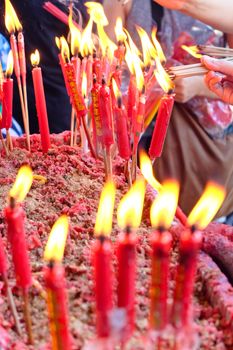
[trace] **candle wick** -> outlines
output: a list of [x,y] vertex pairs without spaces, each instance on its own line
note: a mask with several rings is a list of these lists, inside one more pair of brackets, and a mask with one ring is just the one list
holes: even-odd
[[98,237],[98,238],[101,244],[103,244],[105,242],[106,238],[106,236],[102,234]]
[[127,224],[126,229],[125,231],[126,235],[130,235],[132,231],[131,228],[131,227],[132,226],[128,225]]
[[10,196],[9,201],[10,203],[9,204],[11,209],[14,209],[16,205],[16,201],[14,197]]
[[167,93],[167,95],[171,95],[174,94],[174,90],[170,88]]
[[193,224],[190,229],[192,234],[197,230],[197,226],[194,224]]
[[143,85],[141,93],[143,96],[145,93],[145,85]]
[[48,266],[51,270],[52,269],[54,268],[55,262],[52,258],[50,261],[49,259]]
[[121,96],[118,96],[117,100],[118,108],[121,108],[122,106],[122,101]]
[[165,227],[163,225],[159,225],[161,226],[158,226],[158,231],[161,235],[165,230]]

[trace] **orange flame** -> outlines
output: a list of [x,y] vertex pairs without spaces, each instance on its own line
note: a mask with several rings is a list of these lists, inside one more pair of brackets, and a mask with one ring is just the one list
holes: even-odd
[[100,199],[94,231],[96,236],[109,236],[111,232],[112,226],[112,219],[114,207],[115,195],[115,191],[116,191],[114,183],[110,180],[105,184],[101,194]]
[[112,78],[112,86],[115,98],[117,98],[121,97],[121,93],[116,82],[114,78]]
[[24,200],[31,187],[33,180],[33,173],[31,167],[27,165],[23,165],[19,170],[15,181],[14,184],[9,193],[9,197],[14,198],[16,201],[21,202]]
[[122,21],[121,17],[117,17],[115,28],[114,28],[117,41],[118,42],[125,42],[126,38],[127,40],[127,35],[125,33],[123,29]]
[[61,53],[62,57],[65,63],[68,60],[70,60],[70,52],[68,44],[65,38],[64,37],[63,35],[62,37],[60,37]]
[[197,46],[193,45],[195,46],[191,46],[189,47],[185,45],[180,46],[182,47],[182,49],[186,51],[191,55],[196,58],[201,58],[202,56],[202,55],[198,53],[198,49]]
[[87,11],[94,23],[104,26],[108,25],[108,20],[105,14],[103,6],[99,3],[90,1],[92,2],[86,2],[85,5],[87,7]]
[[6,76],[9,77],[12,75],[13,71],[14,62],[13,61],[13,55],[12,50],[10,50],[8,56],[7,61]]
[[129,46],[132,52],[133,53],[137,55],[138,56],[142,55],[141,54],[139,50],[132,39],[128,31],[124,28],[124,31],[127,35]]
[[174,85],[174,84],[167,73],[164,69],[158,57],[154,60],[156,61],[156,66],[157,68],[154,74],[155,74],[157,80],[162,89],[167,93],[171,90],[173,90],[175,86]]
[[137,31],[139,35],[141,41],[143,53],[143,58],[145,67],[149,66],[151,63],[151,58],[155,59],[157,57],[157,53],[148,35],[144,29],[139,26],[136,26]]
[[122,199],[119,204],[117,214],[118,224],[121,228],[125,228],[128,226],[135,229],[139,227],[141,222],[143,208],[145,193],[145,181],[141,178],[135,182],[127,193]]
[[81,88],[82,92],[82,96],[85,98],[87,95],[87,76],[85,71],[83,72],[82,83],[82,90]]
[[129,46],[127,42],[125,44],[126,48],[125,59],[126,62],[128,67],[131,74],[134,75],[135,73],[133,62],[133,55]]
[[161,63],[162,61],[162,63],[166,62],[166,58],[163,51],[161,46],[158,40],[157,39],[156,35],[157,33],[157,29],[155,26],[152,30],[151,36],[152,40],[153,43],[156,49],[158,57],[159,57]]
[[224,200],[226,193],[224,188],[218,184],[211,181],[207,183],[207,184],[203,193],[201,197],[193,209],[188,217],[188,224],[191,226],[195,226],[200,229],[204,229],[211,221],[214,217],[221,206]]
[[12,5],[10,1],[9,0],[5,0],[5,25],[7,29],[7,31],[11,34],[15,32],[15,30],[22,31],[22,26]]
[[32,53],[30,57],[32,66],[35,67],[39,65],[40,59],[40,55],[38,50],[36,49],[34,53]]
[[102,55],[104,56],[108,55],[109,59],[112,60],[114,56],[114,52],[117,48],[116,44],[111,40],[110,39],[106,33],[102,25],[101,24],[97,24],[97,30],[99,38],[100,48],[101,46]]
[[80,49],[81,54],[83,57],[88,55],[89,53],[91,54],[93,53],[94,45],[92,39],[92,35],[93,21],[91,17],[82,33]]
[[46,261],[50,261],[61,262],[62,258],[63,258],[65,246],[67,238],[69,227],[69,223],[68,218],[66,215],[62,215],[54,224],[50,233],[44,253],[44,258]]
[[156,198],[151,207],[150,215],[151,219],[152,226],[157,228],[161,228],[168,229],[172,223],[176,210],[178,204],[179,188],[179,183],[173,179],[164,181],[162,189]]
[[162,189],[162,185],[156,180],[153,174],[153,168],[152,163],[145,151],[141,150],[139,153],[140,161],[140,166],[141,172],[145,179],[156,191],[160,191]]
[[72,55],[73,55],[77,56],[78,54],[81,41],[81,33],[79,29],[73,24],[72,17],[72,8],[70,8],[69,19],[68,18],[69,27],[71,35],[71,51]]
[[132,51],[129,46],[127,42],[125,43],[126,51],[125,56],[125,60],[132,75],[135,75],[136,79],[136,84],[139,91],[141,91],[143,87],[144,83],[144,77],[141,66],[141,61],[137,54],[133,52]]

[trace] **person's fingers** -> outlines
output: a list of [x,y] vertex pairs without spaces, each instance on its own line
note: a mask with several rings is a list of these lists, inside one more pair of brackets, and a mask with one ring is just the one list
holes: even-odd
[[224,101],[230,104],[233,104],[233,83],[228,81],[225,81],[223,84],[223,93],[222,97],[223,101]]
[[210,82],[211,84],[212,85],[216,84],[222,81],[223,77],[212,71],[211,71],[207,73],[204,79],[205,79],[205,82],[210,89]]
[[222,60],[211,58],[208,56],[203,56],[201,59],[201,61],[208,69],[222,73],[233,77],[233,62],[228,61],[226,60]]

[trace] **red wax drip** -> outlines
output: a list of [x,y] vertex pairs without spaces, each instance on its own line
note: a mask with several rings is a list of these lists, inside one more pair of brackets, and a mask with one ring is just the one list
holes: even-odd
[[44,153],[47,153],[49,148],[50,148],[50,136],[48,120],[46,103],[44,89],[42,76],[42,72],[40,67],[35,67],[32,71],[33,82],[35,95],[37,113],[38,117],[39,129],[40,130],[41,142],[42,149]]
[[192,300],[192,296],[195,279],[197,263],[197,258],[199,249],[200,249],[202,238],[201,232],[197,231],[192,234],[187,230],[182,233],[180,237],[179,258],[179,263],[177,268],[174,293],[173,300],[173,304],[171,316],[173,325],[179,328],[180,327],[187,326],[189,323],[191,318]]
[[152,137],[149,153],[151,159],[154,159],[161,156],[165,139],[167,132],[172,111],[174,103],[174,97],[171,93],[170,95],[165,95],[161,100],[161,104],[160,104],[158,113]]
[[14,267],[16,276],[17,286],[26,289],[30,287],[32,281],[31,272],[26,242],[25,236],[24,219],[25,215],[23,210],[21,206],[17,205],[13,208],[7,207],[5,210],[5,217],[7,225],[7,236],[10,243],[11,248]]
[[167,324],[168,320],[168,311],[167,302],[168,294],[169,272],[170,253],[172,238],[170,233],[166,231],[161,233],[156,230],[152,235],[151,243],[152,251],[152,276],[150,292],[151,303],[150,308],[150,326],[152,329],[161,330],[165,328]]
[[111,244],[109,240],[104,239],[104,241],[97,239],[94,244],[93,249],[94,278],[95,286],[96,308],[96,325],[97,335],[100,337],[108,337],[111,332],[110,320],[109,316],[113,306],[113,294],[112,287],[113,283],[112,268],[112,255]]

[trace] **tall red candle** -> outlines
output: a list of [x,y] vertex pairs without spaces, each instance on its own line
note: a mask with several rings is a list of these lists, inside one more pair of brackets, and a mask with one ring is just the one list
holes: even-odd
[[158,112],[154,129],[150,146],[149,150],[149,154],[151,159],[154,159],[161,156],[165,139],[166,137],[167,131],[169,124],[172,111],[174,103],[174,95],[172,94],[166,94],[166,95],[162,97]]
[[97,75],[96,76],[97,82],[100,83],[102,78],[101,75],[102,75],[101,70],[101,64],[100,60],[97,56],[95,51],[94,50],[93,57],[93,68],[92,66],[93,74]]
[[171,234],[167,231],[164,232],[156,231],[152,235],[151,241],[152,253],[151,257],[152,259],[152,270],[151,275],[152,275],[150,291],[150,297],[151,301],[150,310],[150,328],[152,329],[161,330],[165,328],[168,322],[168,307],[167,303],[168,293],[169,271],[170,255],[171,243],[172,239]]
[[102,133],[102,128],[100,112],[99,105],[99,96],[101,85],[97,82],[96,77],[95,75],[93,81],[93,86],[91,90],[92,104],[91,108],[92,112],[92,118],[93,116],[92,122],[94,126],[93,129],[95,130],[96,134],[97,144],[99,144],[101,143]]
[[135,120],[131,121],[133,122],[133,135],[134,139],[133,144],[133,154],[135,155],[137,151],[137,148],[141,134],[143,130],[144,119],[145,115],[145,105],[146,101],[145,94],[143,93],[140,94],[138,108]]
[[5,210],[5,218],[7,226],[7,236],[10,243],[11,248],[14,267],[16,275],[17,285],[26,291],[30,287],[32,278],[31,277],[31,271],[28,254],[27,246],[25,236],[25,226],[24,228],[25,214],[20,203],[22,202],[29,190],[31,186],[33,178],[32,172],[29,166],[22,166],[19,171],[15,183],[10,191],[9,198],[10,198],[9,205]]
[[100,89],[99,100],[99,104],[101,120],[102,128],[102,141],[104,146],[108,148],[114,143],[113,126],[112,106],[110,90],[106,83],[104,79],[102,81],[102,85]]
[[120,157],[121,157],[126,160],[129,160],[131,155],[131,150],[129,136],[128,129],[126,112],[124,107],[122,104],[122,100],[120,92],[118,87],[117,84],[113,78],[112,82],[113,86],[114,94],[116,96],[117,102],[114,107],[114,116],[115,118],[116,132],[118,149]]
[[175,327],[180,328],[186,326],[190,323],[191,319],[191,315],[190,313],[192,305],[192,296],[194,285],[196,272],[198,252],[201,246],[202,236],[200,231],[196,231],[192,234],[190,230],[186,230],[181,233],[180,239],[179,256],[179,261],[176,274],[174,295],[173,300],[172,313],[171,311],[172,322]]
[[131,75],[128,89],[128,98],[127,109],[127,113],[130,124],[131,126],[136,117],[138,100],[138,91],[136,85],[136,80],[134,75]]
[[125,323],[122,336],[123,341],[131,335],[135,326],[135,298],[136,290],[135,292],[136,274],[136,259],[137,237],[135,231],[139,226],[141,222],[145,192],[145,181],[141,178],[134,183],[130,189],[122,199],[119,204],[117,214],[118,224],[124,231],[119,236],[117,244],[117,254],[118,270],[117,279],[118,283],[117,290],[117,306],[124,311],[125,317]]
[[91,54],[88,56],[86,69],[87,81],[87,97],[89,93],[91,91],[93,78],[92,79],[93,75],[93,58]]
[[52,340],[52,349],[71,350],[71,343],[68,318],[67,296],[66,289],[66,285],[64,269],[61,262],[63,256],[68,232],[69,224],[67,216],[63,215],[57,220],[52,229],[45,249],[44,258],[48,261],[48,265],[44,269],[44,275],[45,285],[47,292],[47,301],[51,336]]
[[31,55],[31,60],[34,67],[32,71],[33,82],[35,95],[36,106],[38,118],[39,128],[40,129],[41,143],[42,149],[44,153],[47,153],[50,147],[50,136],[48,120],[46,103],[44,91],[43,81],[41,68],[39,66],[38,68],[39,60],[39,53],[37,49],[35,52],[36,53]]
[[73,64],[76,78],[76,83],[78,88],[80,87],[81,79],[81,61],[79,57],[77,56],[73,56],[71,60],[72,64]]
[[112,219],[115,197],[115,186],[112,181],[108,181],[104,186],[101,194],[95,226],[95,233],[97,238],[93,245],[92,254],[93,258],[94,276],[95,297],[96,305],[96,330],[98,337],[107,337],[111,335],[111,323],[110,319],[113,306],[113,286],[112,263],[112,250],[111,243],[108,237],[111,231],[112,225]]
[[3,128],[10,129],[12,125],[12,116],[13,96],[13,78],[12,80],[9,76],[8,78],[4,79],[2,87],[3,92],[2,111],[2,122],[1,127]]

